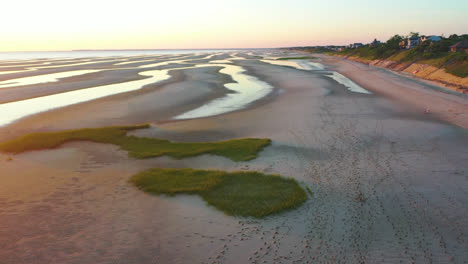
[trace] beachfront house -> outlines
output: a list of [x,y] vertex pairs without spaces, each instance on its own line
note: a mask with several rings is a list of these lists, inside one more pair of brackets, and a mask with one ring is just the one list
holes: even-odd
[[379,45],[381,42],[376,39],[374,39],[374,41],[370,43],[371,48],[372,47],[375,47]]
[[335,51],[342,51],[344,48],[344,46],[327,46],[327,48],[332,50]]
[[468,52],[468,40],[463,40],[451,46],[450,47],[450,51],[453,52],[459,52],[463,51]]
[[421,38],[421,42],[424,42],[428,40],[432,42],[437,42],[441,41],[441,37],[440,36],[436,36],[433,35],[429,36],[422,36]]
[[411,49],[417,46],[421,43],[421,38],[419,37],[413,36],[415,37],[411,37],[407,38],[406,45],[405,49]]
[[399,45],[400,49],[405,49],[406,48],[407,40],[406,39],[402,40],[400,43],[399,41]]
[[361,47],[364,45],[361,43],[352,43],[354,44],[350,44],[349,47],[350,48],[354,48],[352,49]]

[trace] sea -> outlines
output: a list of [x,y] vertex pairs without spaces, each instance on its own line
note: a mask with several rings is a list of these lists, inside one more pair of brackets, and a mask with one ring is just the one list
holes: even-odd
[[6,52],[0,52],[0,60],[13,60],[36,59],[65,58],[76,58],[99,57],[126,56],[154,55],[175,54],[202,53],[222,52],[226,52],[237,51],[234,49],[157,49],[153,50],[84,50],[62,51],[50,51]]

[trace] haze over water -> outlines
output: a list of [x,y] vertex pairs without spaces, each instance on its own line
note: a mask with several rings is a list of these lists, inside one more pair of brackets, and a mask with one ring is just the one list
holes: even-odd
[[9,60],[32,59],[59,58],[76,58],[99,57],[122,56],[152,55],[175,54],[204,53],[230,51],[234,50],[220,49],[156,49],[154,50],[90,50],[56,51],[35,51],[13,52],[0,52],[0,60]]

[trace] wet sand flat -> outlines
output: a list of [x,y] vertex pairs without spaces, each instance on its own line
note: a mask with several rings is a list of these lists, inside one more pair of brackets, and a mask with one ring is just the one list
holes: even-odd
[[[213,141],[246,137],[272,138],[273,143],[254,160],[246,162],[234,162],[225,158],[208,155],[179,160],[165,157],[141,160],[132,159],[115,146],[85,142],[68,143],[57,149],[31,152],[15,155],[0,154],[0,258],[5,263],[360,263],[463,263],[468,257],[468,195],[468,135],[465,124],[466,98],[424,90],[424,85],[371,69],[361,69],[341,61],[325,57],[311,62],[325,65],[324,69],[305,70],[263,62],[252,55],[262,55],[261,51],[187,56],[205,65],[209,60],[226,60],[245,69],[245,73],[271,85],[273,89],[270,94],[236,111],[196,119],[176,120],[175,117],[229,94],[224,85],[233,81],[229,75],[221,74],[216,66],[172,71],[170,79],[133,92],[119,94],[26,117],[0,129],[0,142],[29,132],[115,125],[150,123],[150,128],[131,132],[138,136],[165,138],[176,141]],[[301,208],[259,220],[227,216],[207,205],[197,196],[186,195],[171,197],[147,195],[126,182],[134,173],[152,167],[239,170],[252,170],[292,177],[314,192]],[[354,92],[326,75],[336,70],[372,94]],[[450,119],[443,117],[438,107],[430,107],[435,113],[425,114],[423,105],[415,99],[421,95],[440,107],[452,108],[457,115]],[[273,57],[298,56],[273,50],[264,52]],[[115,81],[118,76],[109,76],[104,83]],[[71,85],[67,80],[52,85]]]

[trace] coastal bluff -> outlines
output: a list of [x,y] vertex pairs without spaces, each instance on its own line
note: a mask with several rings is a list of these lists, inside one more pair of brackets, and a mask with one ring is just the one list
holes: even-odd
[[395,61],[382,59],[370,60],[354,56],[332,55],[368,65],[383,68],[407,75],[409,75],[423,79],[436,82],[441,85],[452,90],[462,93],[468,93],[468,77],[462,78],[446,72],[445,69],[436,67],[431,65],[414,62],[400,63]]

